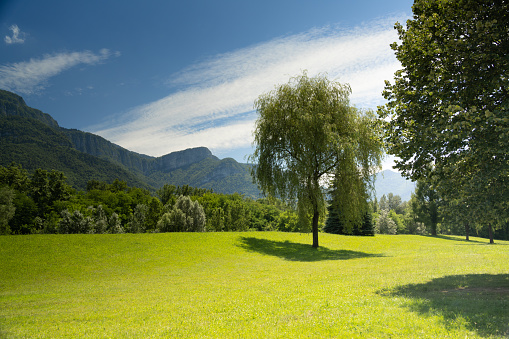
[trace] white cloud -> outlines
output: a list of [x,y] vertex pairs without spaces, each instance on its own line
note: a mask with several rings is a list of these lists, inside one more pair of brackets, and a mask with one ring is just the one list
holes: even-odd
[[373,108],[384,101],[381,95],[385,79],[392,79],[394,72],[400,67],[389,45],[398,39],[393,27],[395,17],[346,31],[330,27],[308,31],[301,34],[278,38],[261,44],[219,55],[185,69],[173,76],[167,83],[176,88],[175,92],[157,101],[133,109],[123,117],[120,123],[107,122],[101,126],[90,127],[92,131],[122,146],[134,151],[157,156],[194,146],[205,146],[217,151],[246,147],[251,144],[255,117],[252,104],[260,94],[272,90],[275,85],[288,82],[289,78],[307,70],[310,76],[325,72],[329,78],[350,84],[352,89],[351,102],[358,107]]
[[5,36],[4,40],[6,44],[10,45],[11,44],[22,44],[25,42],[25,38],[26,34],[25,33],[20,31],[19,27],[17,25],[13,25],[8,28],[12,31],[12,36]]
[[118,56],[118,52],[112,52],[107,49],[103,49],[96,53],[89,51],[62,53],[50,55],[45,55],[41,58],[37,59],[31,59],[25,62],[13,63],[4,65],[0,65],[0,88],[24,94],[31,94],[45,87],[45,82],[50,78],[68,69],[80,64],[86,64],[91,65],[99,63],[107,59],[112,56]]

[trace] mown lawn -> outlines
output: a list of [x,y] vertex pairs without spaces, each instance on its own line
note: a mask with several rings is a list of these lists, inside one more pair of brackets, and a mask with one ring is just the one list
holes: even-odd
[[278,338],[310,337],[315,338],[446,338],[509,337],[509,242],[498,241],[492,246],[484,239],[474,238],[469,243],[458,237],[392,236],[354,237],[320,234],[320,249],[311,249],[311,235],[303,234],[246,232],[242,233],[174,233],[158,234],[0,236],[0,338],[165,338],[169,337],[188,338]]

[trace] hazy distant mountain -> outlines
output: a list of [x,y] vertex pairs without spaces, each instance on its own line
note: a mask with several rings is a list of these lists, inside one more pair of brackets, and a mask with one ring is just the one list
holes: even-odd
[[145,187],[152,189],[157,189],[165,184],[184,185],[207,188],[222,193],[239,193],[254,197],[259,196],[259,191],[252,182],[248,164],[241,164],[230,158],[220,160],[204,147],[194,148],[168,154],[161,157],[153,157],[130,151],[94,134],[72,129],[61,128],[51,116],[38,110],[28,107],[22,97],[10,92],[0,90],[0,148],[1,154],[0,165],[7,166],[14,161],[30,171],[39,168],[50,170],[54,169],[64,172],[73,186],[83,189],[89,180],[98,180],[110,182],[117,178],[126,181],[130,186]]
[[402,199],[402,201],[409,201],[411,197],[411,193],[415,190],[415,183],[403,177],[397,172],[389,170],[385,170],[377,174],[375,184],[376,196],[379,200],[381,196],[385,194],[386,196],[390,193],[393,193],[395,195],[399,195]]

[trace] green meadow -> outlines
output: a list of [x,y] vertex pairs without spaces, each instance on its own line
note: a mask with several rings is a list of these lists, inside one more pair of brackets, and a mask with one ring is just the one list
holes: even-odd
[[246,232],[242,233],[192,233],[0,236],[0,338],[329,338],[480,338],[509,336],[509,242],[498,241],[491,246],[486,239],[474,238],[469,242],[460,237],[390,236],[360,237],[320,234],[320,249],[311,248],[311,234],[267,232]]

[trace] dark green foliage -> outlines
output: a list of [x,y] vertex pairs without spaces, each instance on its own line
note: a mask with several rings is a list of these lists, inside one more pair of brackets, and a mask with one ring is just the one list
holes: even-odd
[[354,235],[367,236],[374,236],[375,232],[375,228],[373,223],[372,214],[368,211],[364,213],[363,221],[360,227],[354,229]]
[[375,232],[374,226],[371,213],[367,211],[363,214],[362,221],[359,223],[354,224],[352,228],[350,229],[345,228],[337,208],[334,208],[333,205],[329,205],[328,208],[329,213],[327,217],[323,231],[327,233],[348,235],[365,236],[373,236]]
[[338,209],[333,207],[333,205],[330,205],[327,207],[328,211],[328,215],[323,229],[326,233],[339,234],[346,234],[343,230],[343,225],[340,219]]
[[415,199],[412,199],[412,209],[415,213],[419,221],[425,224],[430,231],[432,235],[436,236],[438,232],[438,225],[441,220],[441,213],[439,212],[439,208],[442,204],[440,197],[430,184],[422,180],[418,180],[415,193]]
[[0,235],[6,234],[10,234],[11,231],[9,226],[9,222],[14,215],[15,211],[15,207],[13,203],[14,192],[15,191],[6,186],[0,186]]
[[94,180],[87,184],[88,191],[76,191],[66,184],[66,178],[61,172],[38,169],[31,175],[19,165],[13,164],[8,167],[0,166],[0,186],[12,193],[12,199],[0,204],[14,208],[15,213],[9,217],[6,225],[2,224],[2,232],[8,234],[53,233],[130,233],[166,231],[246,231],[251,229],[262,230],[302,231],[301,227],[297,225],[295,211],[275,199],[266,199],[254,200],[238,194],[227,195],[214,193],[210,190],[192,187],[188,185],[180,186],[166,185],[157,192],[165,200],[165,205],[148,190],[129,186],[126,182],[116,179],[111,184]]
[[24,192],[17,191],[14,200],[14,205],[16,209],[14,216],[9,223],[12,234],[29,234],[34,232],[34,225],[36,217],[41,217],[39,213],[39,209],[33,199]]
[[[509,107],[509,33],[509,3],[505,1],[475,0],[415,0],[413,7],[413,17],[404,24],[396,23],[400,41],[391,45],[403,68],[395,73],[393,84],[387,81],[383,94],[388,103],[379,109],[380,116],[386,123],[386,139],[391,153],[396,156],[396,166],[405,176],[414,180],[424,180],[436,190],[444,201],[448,202],[447,206],[461,223],[473,222],[496,228],[509,220],[509,129],[508,111]],[[436,231],[432,225],[432,235]]]
[[[494,230],[493,234],[493,238],[496,240],[509,240],[509,223],[505,223],[498,227],[500,228]],[[487,227],[481,228],[475,228],[475,227],[470,230],[470,236],[489,238],[489,230]]]
[[35,219],[44,217],[44,215],[56,210],[59,212],[58,203],[67,200],[72,193],[71,187],[66,184],[66,179],[61,172],[53,171],[49,172],[38,168],[30,178],[27,172],[20,166],[12,163],[8,168],[0,166],[0,185],[8,185],[15,193],[13,201],[16,212],[9,223],[10,231],[15,234],[27,234],[35,232]]

